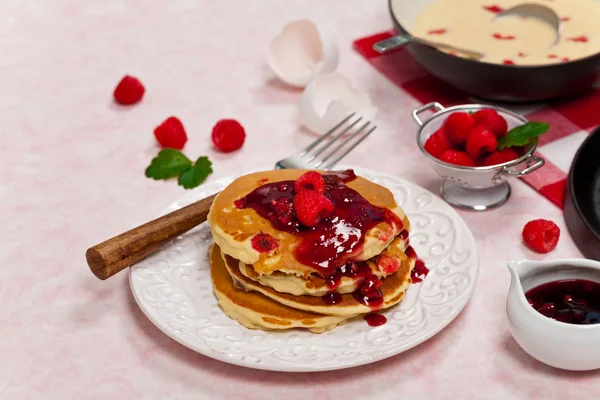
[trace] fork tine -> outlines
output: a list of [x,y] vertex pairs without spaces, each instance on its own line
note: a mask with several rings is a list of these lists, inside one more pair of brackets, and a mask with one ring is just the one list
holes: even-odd
[[300,156],[303,156],[313,149],[334,133],[337,129],[345,123],[352,117],[356,114],[354,112],[348,115],[348,116],[326,133],[306,147],[300,152]]
[[332,146],[334,142],[335,142],[354,127],[357,123],[361,121],[363,117],[359,117],[359,118],[344,129],[338,133],[328,142],[316,151],[314,154],[310,155],[310,159],[309,157],[307,161],[310,162],[312,161],[320,155],[324,151]]
[[[335,165],[350,152],[371,134],[378,126],[375,125],[367,131],[354,143],[335,159],[326,163],[323,167],[323,169],[329,169]],[[337,147],[341,148],[344,145],[350,142],[353,138],[357,136],[355,133],[354,135]],[[319,166],[325,162],[328,159],[324,157],[324,160],[317,166]],[[361,130],[371,122],[369,120],[361,129]],[[329,155],[327,156],[333,155],[334,152]]]
[[366,121],[356,132],[353,133],[348,137],[340,143],[323,157],[319,163],[319,165],[325,162],[344,146],[344,145],[352,140],[352,139],[357,137],[370,123],[370,121]]

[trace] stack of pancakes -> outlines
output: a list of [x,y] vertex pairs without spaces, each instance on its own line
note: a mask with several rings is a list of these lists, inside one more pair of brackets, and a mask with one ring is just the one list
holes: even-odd
[[[324,332],[355,317],[388,308],[400,302],[411,281],[410,275],[416,258],[407,256],[409,221],[389,190],[347,171],[340,173],[320,172],[327,183],[326,195],[336,207],[333,212],[311,227],[303,226],[294,214],[294,182],[307,171],[299,170],[276,170],[245,175],[234,181],[216,197],[207,218],[215,243],[210,252],[211,271],[214,292],[224,313],[247,328],[270,330],[305,328],[315,333]],[[275,216],[282,202],[280,195],[284,197],[283,205],[289,204],[290,211],[283,219]]]

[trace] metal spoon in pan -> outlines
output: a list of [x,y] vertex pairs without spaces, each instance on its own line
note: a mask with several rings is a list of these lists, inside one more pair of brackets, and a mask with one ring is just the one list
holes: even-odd
[[[383,54],[401,47],[409,43],[419,44],[443,50],[452,51],[461,54],[468,58],[472,58],[477,60],[483,58],[484,54],[479,52],[437,42],[415,37],[409,34],[402,34],[377,42],[373,45],[373,49],[379,53]],[[493,18],[492,22],[499,18],[511,15],[516,15],[524,17],[531,17],[540,19],[552,26],[556,33],[556,39],[550,47],[554,46],[559,41],[562,28],[562,22],[556,13],[550,8],[544,5],[529,3],[524,3],[502,11]]]
[[505,16],[514,15],[529,18],[536,18],[550,25],[555,32],[555,40],[550,47],[554,46],[559,42],[562,29],[562,21],[555,11],[548,7],[540,4],[525,3],[509,8],[498,13],[492,21]]

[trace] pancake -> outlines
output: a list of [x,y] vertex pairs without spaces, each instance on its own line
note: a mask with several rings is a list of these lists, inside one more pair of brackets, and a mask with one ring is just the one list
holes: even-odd
[[338,325],[345,322],[355,316],[345,316],[347,317],[321,315],[292,308],[281,304],[257,292],[247,292],[234,286],[232,278],[227,270],[219,247],[215,244],[210,251],[211,274],[214,293],[221,307],[225,314],[249,329],[278,330],[297,328],[304,328],[314,333],[321,333],[332,329]]
[[[281,293],[288,293],[296,296],[307,295],[320,297],[326,294],[332,290],[327,284],[326,279],[319,275],[314,273],[305,278],[277,271],[269,275],[259,275],[251,265],[240,262],[239,265],[240,272],[246,277],[264,286],[268,286]],[[365,262],[361,266],[363,273],[367,271],[379,278],[383,278],[395,272],[398,264],[394,264],[394,260],[402,261],[401,255],[404,255],[405,250],[408,245],[408,240],[401,237],[397,236],[390,245],[379,255]],[[338,284],[334,291],[341,294],[352,293],[357,289],[362,279],[360,276],[344,276],[340,274]]]
[[[240,271],[239,265],[241,261],[222,253],[226,268],[233,279],[248,292],[257,292],[283,305],[299,310],[319,314],[350,318],[360,314],[364,314],[375,311],[368,306],[364,305],[354,298],[352,294],[342,294],[340,302],[336,304],[327,304],[319,297],[306,295],[297,296],[287,293],[280,293],[270,287],[264,286],[244,276]],[[383,296],[383,304],[377,309],[386,309],[400,302],[406,290],[411,283],[410,275],[416,260],[408,257],[404,254],[400,254],[402,263],[396,272],[382,280],[382,284],[379,288]]]
[[[357,245],[335,260],[336,265],[327,264],[318,266],[299,261],[295,251],[302,247],[306,237],[275,228],[271,222],[252,208],[241,206],[239,202],[256,189],[266,184],[272,184],[285,181],[293,181],[307,171],[286,169],[261,172],[246,175],[237,179],[216,196],[207,218],[214,240],[224,253],[253,267],[255,272],[260,275],[268,275],[276,271],[306,277],[313,273],[324,275],[323,269],[329,270],[342,265],[349,261],[365,261],[381,253],[404,228],[408,228],[408,221],[402,209],[396,204],[392,193],[386,188],[359,177],[345,183],[345,187],[349,188],[367,201],[366,207],[370,207],[385,211],[386,217],[363,234],[357,234],[354,226],[344,225],[346,221],[339,221],[338,237],[334,236],[329,243],[322,242],[324,247],[337,248],[340,243],[332,243],[339,237],[363,237],[362,245]],[[252,244],[253,239],[260,239],[265,237],[275,244],[273,248],[259,253]],[[320,172],[324,175],[332,176],[337,173]],[[356,205],[352,201],[348,201],[349,207]],[[280,185],[284,189],[291,185]],[[362,218],[357,212],[356,218]],[[336,207],[335,213],[341,208]]]

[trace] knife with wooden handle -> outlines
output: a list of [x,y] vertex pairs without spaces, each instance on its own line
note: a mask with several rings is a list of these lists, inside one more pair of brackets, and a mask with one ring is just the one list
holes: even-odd
[[102,280],[109,278],[124,269],[136,263],[159,249],[165,244],[198,225],[206,221],[211,206],[217,193],[137,227],[105,241],[90,248],[85,252],[88,265],[95,276]]

